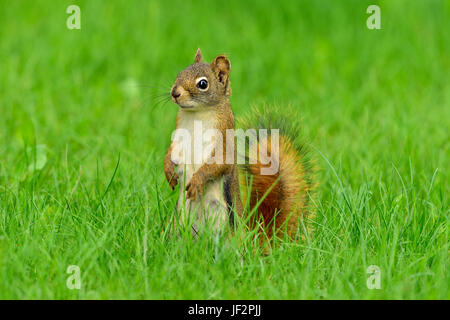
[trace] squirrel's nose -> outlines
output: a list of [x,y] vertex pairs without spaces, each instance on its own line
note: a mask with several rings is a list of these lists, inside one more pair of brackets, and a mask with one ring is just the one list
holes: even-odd
[[180,94],[177,90],[178,87],[176,86],[174,86],[171,92],[172,97],[176,99],[177,98],[181,96],[181,92]]

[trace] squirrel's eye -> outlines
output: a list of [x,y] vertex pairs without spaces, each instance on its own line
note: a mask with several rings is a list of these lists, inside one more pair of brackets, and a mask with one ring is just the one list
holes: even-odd
[[197,83],[197,86],[199,89],[204,91],[205,90],[208,88],[208,82],[205,78],[201,78]]

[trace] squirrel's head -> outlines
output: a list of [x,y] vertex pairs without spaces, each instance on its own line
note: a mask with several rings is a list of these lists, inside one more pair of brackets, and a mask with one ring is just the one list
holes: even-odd
[[171,94],[172,100],[182,108],[189,110],[194,110],[198,108],[204,108],[213,107],[230,96],[231,92],[229,76],[231,65],[229,59],[224,55],[219,55],[210,64],[203,62],[201,51],[198,48],[195,56],[194,63],[179,73],[175,82],[171,90]]

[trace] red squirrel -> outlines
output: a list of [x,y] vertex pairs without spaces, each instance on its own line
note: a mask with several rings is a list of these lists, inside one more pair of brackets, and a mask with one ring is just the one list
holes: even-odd
[[[171,98],[179,107],[176,123],[177,130],[188,135],[188,140],[179,140],[173,139],[164,160],[164,168],[166,179],[173,190],[179,182],[180,194],[176,210],[182,213],[181,220],[185,222],[190,218],[194,219],[193,228],[197,231],[207,220],[212,221],[214,228],[220,230],[227,224],[232,223],[236,213],[241,216],[255,211],[255,218],[248,219],[250,227],[259,227],[269,238],[285,230],[291,237],[306,230],[300,223],[306,218],[311,219],[313,215],[310,205],[310,195],[314,188],[311,167],[307,159],[304,146],[296,143],[296,133],[291,130],[284,130],[289,122],[289,118],[271,115],[270,112],[253,114],[253,120],[245,121],[244,125],[249,128],[253,124],[269,130],[280,129],[276,148],[272,147],[274,140],[272,136],[263,139],[259,138],[254,146],[258,150],[265,146],[269,158],[276,162],[276,172],[261,174],[270,165],[262,160],[261,155],[257,152],[245,156],[246,162],[239,164],[235,145],[236,139],[226,134],[235,129],[235,122],[229,99],[231,92],[230,79],[231,63],[225,55],[219,55],[210,63],[204,62],[199,48],[195,55],[194,63],[179,73],[171,90]],[[200,135],[200,145],[202,151],[207,150],[200,155],[193,146]],[[203,139],[208,130],[215,130],[216,134],[210,139]],[[248,202],[250,210],[244,210],[244,205]]]

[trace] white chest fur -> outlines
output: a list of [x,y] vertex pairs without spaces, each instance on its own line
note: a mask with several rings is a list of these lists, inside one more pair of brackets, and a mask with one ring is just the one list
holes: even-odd
[[178,167],[179,177],[181,173],[185,174],[186,181],[189,181],[192,176],[208,159],[215,144],[215,139],[208,137],[210,132],[214,130],[216,120],[214,110],[206,110],[202,111],[180,111],[178,122],[177,129],[172,138],[173,142],[172,155],[172,160]]
[[180,179],[180,194],[178,202],[178,211],[183,211],[182,219],[185,224],[188,218],[194,218],[194,229],[206,223],[211,224],[215,229],[228,221],[226,202],[223,195],[223,177],[212,181],[208,181],[204,187],[204,192],[202,197],[193,201],[186,199],[185,187],[192,177],[195,172],[210,158],[216,144],[217,139],[214,134],[216,123],[215,109],[210,110],[209,109],[198,111],[181,111],[178,118],[177,129],[172,138],[172,160],[177,166],[177,173]]

